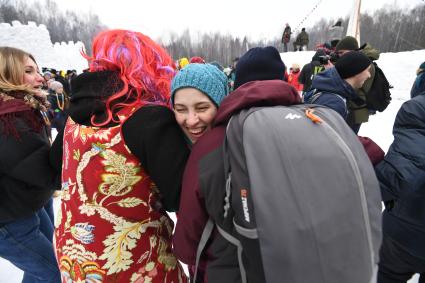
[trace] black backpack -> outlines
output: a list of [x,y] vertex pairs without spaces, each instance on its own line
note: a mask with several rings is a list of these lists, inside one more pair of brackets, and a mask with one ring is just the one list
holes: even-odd
[[390,89],[393,87],[389,83],[385,75],[375,62],[373,62],[375,69],[375,75],[370,89],[366,96],[366,102],[367,108],[373,110],[381,112],[385,110],[389,104],[391,100],[391,96]]

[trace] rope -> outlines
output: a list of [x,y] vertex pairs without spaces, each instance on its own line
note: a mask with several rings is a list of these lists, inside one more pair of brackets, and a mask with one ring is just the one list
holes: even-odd
[[[299,28],[307,19],[317,8],[323,0],[319,0],[317,3],[311,10],[301,21],[296,27],[293,31],[294,31],[294,32],[298,30]],[[425,0],[421,0],[424,1],[425,1]]]

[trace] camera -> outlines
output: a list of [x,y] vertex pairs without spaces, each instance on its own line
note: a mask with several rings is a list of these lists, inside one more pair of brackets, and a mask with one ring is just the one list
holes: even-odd
[[321,65],[326,65],[328,64],[330,59],[331,59],[331,56],[329,55],[321,55],[323,56],[319,56],[319,61]]
[[340,56],[335,52],[333,52],[329,55],[325,55],[319,56],[319,61],[321,65],[326,65],[330,62],[329,61],[333,64],[335,64],[337,60],[338,60]]
[[338,53],[334,52],[333,51],[330,55],[330,60],[334,65],[336,62],[340,57]]

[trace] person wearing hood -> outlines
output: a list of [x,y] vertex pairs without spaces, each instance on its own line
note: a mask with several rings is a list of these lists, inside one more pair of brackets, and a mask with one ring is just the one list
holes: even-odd
[[419,67],[417,71],[416,72],[417,76],[412,86],[411,93],[411,98],[413,98],[416,96],[425,94],[425,62],[423,62]]
[[342,25],[342,21],[340,18],[336,23],[329,28],[329,39],[332,49],[333,47],[334,49],[341,39],[343,34],[344,28]]
[[49,123],[46,113],[48,106],[46,95],[42,92],[43,78],[40,74],[38,66],[33,56],[25,51],[10,47],[0,47],[0,187],[0,257],[9,261],[24,272],[22,282],[60,282],[60,274],[53,248],[53,215],[51,211],[52,197],[54,191],[60,189],[60,158],[55,158],[57,152],[61,151],[61,144],[56,142],[52,146],[49,137]]
[[316,104],[326,106],[336,111],[345,119],[347,119],[349,112],[347,103],[351,101],[361,103],[362,99],[357,94],[355,90],[361,88],[366,80],[370,77],[370,69],[371,61],[368,57],[361,53],[356,51],[352,51],[339,58],[334,67],[327,70],[316,75],[312,82],[311,91],[304,96],[304,99],[306,103]]
[[[236,68],[236,78],[234,84],[235,90],[223,100],[217,112],[211,130],[198,139],[193,148],[185,170],[182,187],[179,215],[173,242],[174,250],[179,260],[191,266],[195,265],[197,247],[204,227],[208,220],[208,213],[205,209],[205,197],[201,192],[198,163],[210,153],[220,148],[224,140],[227,124],[232,115],[240,110],[258,106],[291,105],[301,103],[300,97],[297,91],[287,83],[283,81],[285,66],[278,51],[274,47],[256,48],[251,49],[240,58]],[[209,271],[208,267],[212,261],[219,254],[214,254],[217,249],[210,246],[206,255],[201,258],[200,269],[207,272],[196,279],[201,281],[206,280],[214,283],[214,273]],[[233,261],[236,253],[233,246],[229,245],[220,255],[221,259]],[[229,282],[235,282],[239,275],[239,271],[229,270],[225,271],[220,270],[221,278],[225,272],[225,278],[229,278]],[[222,170],[219,164],[212,162],[210,170]]]
[[70,100],[69,115],[63,135],[59,134],[57,139],[63,140],[62,199],[58,225],[55,231],[57,260],[59,264],[63,282],[84,282],[88,281],[111,282],[187,282],[186,276],[171,249],[171,238],[173,223],[166,212],[178,210],[182,175],[189,151],[182,133],[169,106],[171,80],[175,73],[172,59],[162,47],[143,34],[127,30],[109,30],[100,33],[93,39],[92,56],[85,55],[89,62],[89,71],[78,76],[72,82],[73,95]]
[[407,283],[416,272],[420,274],[419,282],[425,282],[425,224],[425,149],[423,145],[425,138],[425,95],[419,95],[403,103],[396,116],[393,128],[394,139],[383,161],[374,168],[380,184],[382,199],[385,205],[385,209],[383,213],[383,241],[380,251],[380,259],[377,283]]

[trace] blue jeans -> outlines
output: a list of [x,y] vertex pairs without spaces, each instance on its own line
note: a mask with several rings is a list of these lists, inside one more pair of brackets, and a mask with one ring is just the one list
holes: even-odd
[[56,283],[61,281],[60,273],[54,252],[52,241],[53,229],[53,224],[43,207],[39,212],[26,218],[17,220],[0,227],[0,257],[4,258],[19,268],[24,271],[22,283],[49,282]]
[[[45,204],[44,209],[47,215],[50,220],[50,222],[46,220],[47,221],[40,221],[40,231],[48,238],[50,242],[53,242],[54,226],[54,215],[53,198],[49,198],[51,199]],[[42,217],[39,216],[40,220]],[[40,214],[40,213],[41,212],[37,213]]]

